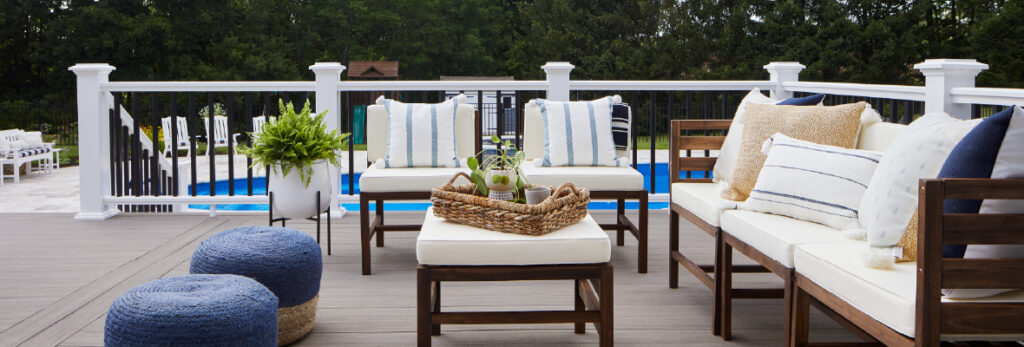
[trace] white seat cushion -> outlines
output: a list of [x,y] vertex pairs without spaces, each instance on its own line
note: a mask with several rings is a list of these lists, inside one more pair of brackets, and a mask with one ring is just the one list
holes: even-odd
[[843,236],[841,231],[819,224],[783,216],[757,212],[740,210],[730,210],[722,213],[721,222],[721,229],[783,265],[791,268],[795,265],[793,261],[795,246],[803,244],[831,243],[864,245],[863,243],[849,239]]
[[[383,168],[382,162],[378,161],[366,169],[361,175],[359,182],[361,192],[429,192],[432,188],[441,186],[448,182],[457,172],[470,172],[464,163],[459,167],[419,168]],[[456,184],[471,183],[467,180],[459,179]]]
[[638,171],[630,167],[537,167],[531,162],[521,164],[520,169],[531,184],[552,186],[556,187],[565,182],[572,182],[575,186],[589,189],[593,191],[638,191],[644,189],[644,178]]
[[[848,244],[806,244],[798,246],[795,256],[796,269],[799,273],[840,298],[859,310],[898,332],[910,337],[914,337],[916,294],[916,262],[896,263],[891,271],[865,267],[861,254],[867,249],[864,243]],[[981,299],[951,299],[943,298],[943,302],[1024,302],[1024,291],[1015,291]],[[1015,340],[1024,338],[1024,335],[982,336],[966,336],[942,335],[944,340],[967,340],[974,339]]]
[[724,199],[721,197],[718,183],[689,183],[682,182],[671,184],[671,202],[681,206],[712,226],[716,227],[720,226],[721,215],[724,210],[732,209],[736,209],[738,202]]
[[608,262],[610,258],[610,241],[607,235],[589,214],[581,222],[541,236],[530,236],[492,231],[450,222],[434,216],[432,210],[428,210],[421,230],[417,239],[416,252],[419,263],[427,265],[531,265],[558,264],[587,264]]

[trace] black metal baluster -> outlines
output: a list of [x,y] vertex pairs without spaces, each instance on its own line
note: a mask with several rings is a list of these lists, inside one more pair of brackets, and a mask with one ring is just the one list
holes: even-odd
[[170,122],[171,130],[170,128],[171,139],[165,139],[165,141],[171,141],[171,151],[172,149],[171,161],[172,169],[171,178],[174,183],[168,188],[173,196],[179,196],[179,184],[176,183],[180,180],[178,169],[178,144],[177,137],[179,136],[177,124],[177,106],[176,93],[172,92],[169,96],[170,101],[169,112]]
[[[252,100],[252,93],[244,93],[244,110],[245,114],[243,117],[245,120],[245,132],[244,137],[246,141],[246,145],[251,149],[253,145],[253,132],[255,131],[253,122],[254,116]],[[247,196],[253,196],[253,179],[252,158],[246,155],[246,182]],[[264,116],[264,123],[269,120]]]
[[[108,132],[111,137],[109,143],[110,167],[109,169],[111,174],[110,179],[110,194],[118,197],[116,189],[118,175],[116,174],[118,162],[117,145],[117,130],[114,115],[114,109],[108,109]],[[0,171],[2,171],[2,166],[0,166]]]
[[234,160],[235,153],[234,136],[233,136],[235,129],[233,125],[233,119],[236,116],[235,107],[233,100],[233,93],[227,93],[226,98],[226,139],[228,150],[227,156],[228,156],[228,196],[234,196],[235,186],[234,182],[235,178],[234,171]]
[[649,140],[650,164],[649,162],[650,170],[650,193],[656,193],[656,177],[655,173],[656,163],[656,116],[657,115],[656,92],[650,92],[650,104],[649,117],[648,121],[649,125],[648,136]]
[[[277,115],[279,111],[275,111],[272,107],[271,109],[270,92],[262,92],[263,99],[264,113],[268,122],[269,122],[272,115]],[[265,192],[269,192],[269,179],[271,167],[268,163],[264,168],[264,182]]]
[[[476,145],[476,149],[483,150],[482,137],[484,133],[484,129],[486,126],[484,121],[487,117],[485,115],[483,99],[484,99],[484,95],[482,90],[477,91],[478,116],[479,120],[480,121],[476,122],[478,128],[476,133],[482,136],[475,136]],[[478,153],[477,157],[478,161],[482,162],[483,156]]]
[[[502,94],[500,90],[496,90],[495,93],[496,124],[496,133],[499,139],[500,140],[503,138],[504,132],[504,106],[501,99]],[[500,141],[495,145],[497,149],[501,150],[503,146],[502,145],[502,141]]]
[[[692,101],[692,91],[686,91],[685,94],[685,119],[691,119]],[[669,160],[677,160],[678,153],[673,153],[669,156]],[[686,157],[692,157],[692,153],[690,149],[686,149]],[[686,170],[686,177],[687,179],[691,178],[691,170]],[[690,136],[691,134],[689,129],[684,130],[686,136]],[[671,134],[671,136],[679,136],[679,134]],[[669,173],[673,175],[678,175],[678,172],[674,173]]]
[[197,162],[196,153],[197,149],[196,138],[197,133],[196,131],[197,115],[195,95],[194,93],[188,93],[188,118],[187,123],[189,139],[190,173],[190,187],[192,197],[197,195]]
[[[354,148],[353,137],[350,135],[348,143],[348,194],[353,197],[354,194]],[[355,135],[354,125],[354,119],[353,108],[351,104],[350,91],[345,91],[345,105],[344,109],[348,120],[348,127],[350,134]],[[366,140],[365,129],[365,121],[364,123],[364,129],[363,139]],[[364,109],[364,119],[367,115]]]
[[[131,113],[133,121],[132,146],[132,176],[131,180],[132,184],[132,196],[140,196],[142,189],[142,176],[141,163],[140,128],[138,108],[138,97],[137,92],[132,92],[131,97]],[[132,205],[132,211],[134,212],[139,210],[137,205]]]
[[[673,102],[675,92],[669,90],[668,95],[668,105],[666,127],[667,131],[669,135],[666,137],[667,143],[669,150],[668,160],[670,161],[675,160],[672,158],[678,158],[678,153],[672,153],[670,144],[672,136],[679,136],[679,134],[671,134],[671,124],[674,118],[674,107]],[[669,169],[669,180],[668,182],[670,188],[671,186],[672,178],[672,174],[671,169],[672,165],[668,165]],[[678,176],[678,172],[674,174]],[[654,175],[652,172],[652,176]]]
[[[632,156],[632,166],[634,169],[638,168],[637,129],[637,121],[631,118],[636,118],[637,112],[632,112],[630,122],[630,136]],[[639,111],[638,97],[636,91],[632,91],[631,101],[632,107]]]
[[158,101],[156,93],[151,93],[151,136],[152,150],[150,162],[150,175],[146,175],[150,182],[151,186],[150,190],[152,195],[156,196],[160,194],[161,191],[160,180],[154,178],[153,176],[160,172],[159,166],[158,150],[158,146],[160,119],[158,111],[159,110]]
[[[216,151],[215,120],[214,97],[213,93],[207,92],[207,129],[206,133],[207,149],[209,162],[208,166],[209,172],[209,196],[214,196],[216,191],[216,176],[215,159]],[[211,204],[211,210],[213,207]]]
[[116,163],[115,167],[116,185],[115,196],[123,196],[125,179],[124,164],[125,158],[124,153],[125,149],[124,142],[125,140],[123,135],[124,131],[120,116],[121,112],[121,106],[123,101],[122,92],[113,93],[115,99],[113,115],[111,120],[115,133],[114,142],[116,155],[114,158]]

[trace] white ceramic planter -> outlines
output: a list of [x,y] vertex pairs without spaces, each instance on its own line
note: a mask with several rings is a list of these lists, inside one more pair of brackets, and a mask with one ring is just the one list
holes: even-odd
[[[518,176],[516,175],[514,170],[509,169],[507,170],[488,170],[485,176],[485,183],[489,190],[504,192],[505,191],[511,191],[515,189],[515,184],[517,180]],[[505,176],[509,178],[508,184],[501,184],[493,182],[493,177],[498,175]]]
[[[298,172],[293,169],[285,176],[281,176],[282,171],[279,166],[272,167],[269,173],[269,191],[274,194],[273,211],[275,216],[296,219],[311,217],[323,212],[329,207],[331,186],[328,162],[324,160],[313,163],[313,174],[308,187],[303,183]],[[316,201],[316,192],[321,191],[319,206]]]

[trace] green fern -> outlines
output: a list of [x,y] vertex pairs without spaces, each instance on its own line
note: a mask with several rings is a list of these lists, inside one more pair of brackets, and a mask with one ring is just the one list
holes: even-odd
[[252,148],[240,144],[238,151],[253,159],[251,167],[257,167],[269,165],[276,171],[275,165],[280,165],[282,176],[286,176],[292,170],[297,170],[302,180],[308,188],[313,172],[313,163],[325,159],[332,165],[339,166],[337,152],[345,148],[350,133],[340,134],[335,130],[328,130],[323,120],[327,110],[311,117],[310,104],[307,100],[301,111],[297,114],[292,103],[284,104],[283,100],[279,100],[280,114],[276,121],[268,122],[259,134],[250,134],[253,138]]

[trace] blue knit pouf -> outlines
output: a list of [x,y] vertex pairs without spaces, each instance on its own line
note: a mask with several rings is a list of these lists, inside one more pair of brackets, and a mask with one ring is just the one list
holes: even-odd
[[252,278],[270,289],[279,299],[278,326],[280,346],[289,344],[305,336],[312,328],[314,322],[322,269],[322,257],[320,247],[312,237],[296,230],[287,228],[259,226],[246,226],[217,233],[201,243],[191,259],[190,270],[192,274],[234,274]]
[[110,308],[105,323],[104,342],[105,346],[204,345],[237,346],[277,346],[277,312],[278,300],[270,290],[254,280],[240,276],[224,275],[190,275],[161,279],[146,283],[129,290],[116,299]]

